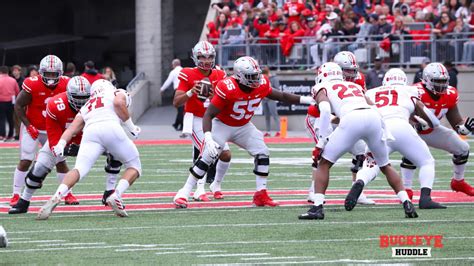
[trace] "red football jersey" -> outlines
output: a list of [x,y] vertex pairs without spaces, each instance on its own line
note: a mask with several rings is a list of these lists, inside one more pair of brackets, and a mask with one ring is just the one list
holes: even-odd
[[45,85],[42,81],[39,75],[38,77],[30,77],[24,80],[22,87],[26,92],[31,94],[32,100],[26,109],[26,116],[30,123],[39,130],[46,130],[45,118],[46,116],[46,106],[49,99],[57,94],[61,93],[66,91],[67,85],[69,78],[65,76],[61,76],[58,83],[54,88],[50,88]]
[[[289,17],[288,18],[288,25],[295,21],[299,22],[301,12],[306,8],[304,4],[299,2],[296,3],[286,2],[283,8],[285,13],[287,13]],[[289,14],[294,12],[298,13],[296,14],[298,15],[291,15]]]
[[[182,90],[180,91],[186,92],[192,89],[196,83],[207,77],[196,67],[194,68],[184,68],[179,72],[178,78],[180,81],[177,90]],[[198,99],[196,94],[193,94],[187,101],[185,104],[185,112],[193,113],[196,117],[203,117],[206,107],[204,106],[204,102]],[[211,75],[207,76],[211,82],[213,90],[217,83],[226,77],[226,73],[222,70],[216,69],[212,69]]]
[[272,90],[270,83],[267,77],[263,76],[261,85],[257,88],[253,89],[249,94],[240,89],[236,80],[232,77],[227,78],[219,82],[215,88],[215,95],[210,102],[220,110],[217,118],[225,124],[229,126],[242,126],[246,124],[250,121],[263,98],[270,94]]
[[[46,112],[47,112],[46,123],[46,127],[49,144],[51,148],[55,146],[59,141],[61,136],[65,130],[72,122],[76,116],[77,112],[69,106],[66,91],[51,98],[48,102]],[[80,144],[82,136],[82,132],[77,135],[73,137],[70,143]]]
[[453,87],[449,86],[445,93],[440,95],[440,97],[438,100],[432,99],[428,91],[420,81],[420,83],[413,84],[419,88],[420,96],[421,101],[425,104],[427,108],[431,110],[438,118],[438,119],[442,119],[449,109],[454,108],[457,104],[459,95],[457,89]]

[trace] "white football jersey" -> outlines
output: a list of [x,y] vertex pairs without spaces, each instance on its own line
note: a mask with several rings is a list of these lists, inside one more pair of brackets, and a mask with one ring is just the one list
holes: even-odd
[[363,108],[370,108],[370,107],[366,100],[364,95],[363,88],[359,85],[351,82],[343,81],[331,81],[329,82],[325,82],[318,84],[313,87],[313,95],[315,95],[321,90],[325,90],[330,102],[332,112],[338,117],[341,118],[346,114],[353,110]]
[[416,99],[419,99],[419,92],[417,87],[411,86],[396,85],[394,86],[381,86],[367,91],[366,95],[376,106],[384,119],[395,118],[400,118],[408,121],[415,108]]
[[[116,113],[114,107],[114,98],[117,93],[123,93],[119,90],[104,90],[90,98],[86,104],[81,108],[80,113],[85,123],[85,128],[90,124],[101,122],[107,122],[120,123],[120,119]],[[131,102],[130,101],[128,93],[124,93],[127,96],[127,103]]]

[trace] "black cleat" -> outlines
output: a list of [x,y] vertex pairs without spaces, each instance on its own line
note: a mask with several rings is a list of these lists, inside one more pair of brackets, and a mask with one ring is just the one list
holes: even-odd
[[314,204],[307,212],[298,216],[298,219],[305,220],[311,220],[324,219],[324,212],[323,205],[314,206]]
[[30,206],[30,201],[25,200],[21,198],[20,198],[17,204],[10,208],[9,212],[7,213],[12,214],[19,214],[26,213],[28,212],[29,204]]
[[353,185],[351,189],[345,199],[344,208],[345,206],[346,211],[350,211],[356,206],[357,202],[357,201],[363,190],[364,186],[364,182],[361,180],[357,180]]
[[405,212],[405,218],[417,218],[418,216],[418,214],[417,214],[414,206],[411,201],[407,200],[404,203],[403,201],[403,205]]
[[446,209],[447,207],[439,203],[432,200],[431,197],[421,197],[419,201],[419,208],[422,209]]
[[107,198],[115,192],[115,191],[113,188],[112,190],[108,190],[104,191],[103,197],[102,200],[102,204],[105,204],[103,205],[108,206],[107,201],[106,203]]

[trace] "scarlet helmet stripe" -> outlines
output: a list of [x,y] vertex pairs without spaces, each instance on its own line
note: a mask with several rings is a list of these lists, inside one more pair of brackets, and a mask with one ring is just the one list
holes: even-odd
[[252,57],[249,57],[249,60],[252,64],[255,70],[259,69],[258,68],[257,63]]

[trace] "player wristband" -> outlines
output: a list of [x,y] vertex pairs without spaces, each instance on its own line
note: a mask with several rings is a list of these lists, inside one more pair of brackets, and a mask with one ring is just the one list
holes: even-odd
[[188,90],[185,94],[189,97],[192,97],[193,93],[194,94],[192,90]]
[[300,104],[306,104],[310,105],[315,104],[315,100],[312,97],[308,96],[300,96]]
[[135,130],[135,126],[136,127],[132,121],[132,119],[130,118],[124,122],[124,124],[127,128],[130,132],[131,131]]

